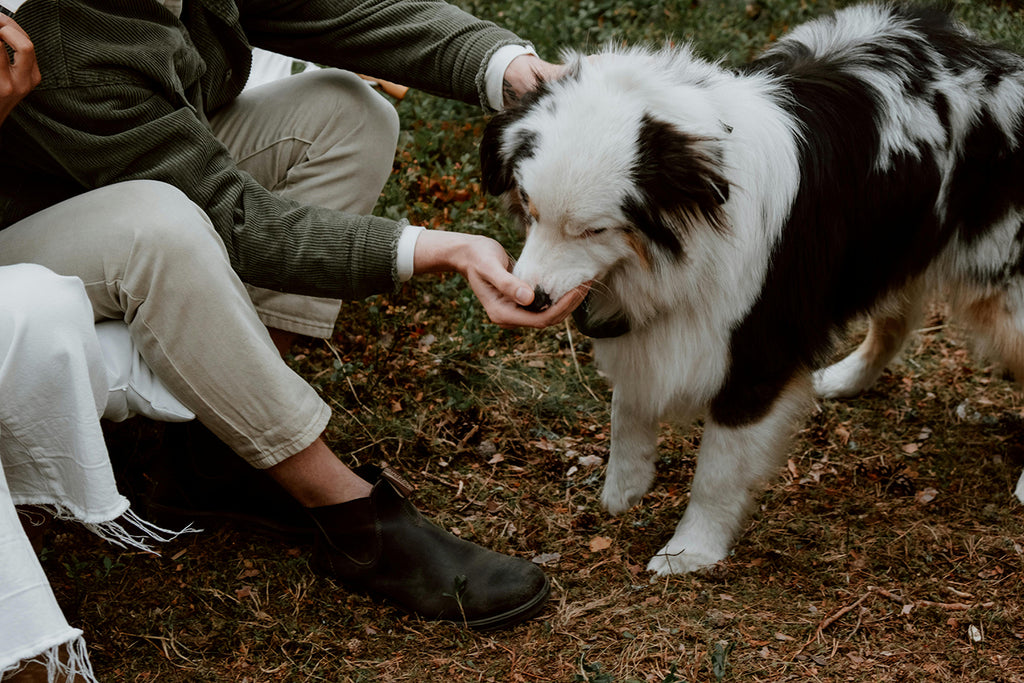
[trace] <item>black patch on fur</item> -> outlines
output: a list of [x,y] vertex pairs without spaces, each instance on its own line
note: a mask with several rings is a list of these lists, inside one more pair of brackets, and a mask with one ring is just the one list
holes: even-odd
[[623,201],[622,210],[633,224],[652,241],[678,257],[683,251],[678,225],[688,226],[701,219],[715,229],[723,229],[723,206],[729,195],[729,185],[720,168],[720,161],[711,150],[713,140],[686,135],[667,123],[646,114],[641,123],[637,143],[637,156],[631,172],[640,197],[630,196]]
[[531,157],[535,152],[537,137],[536,133],[524,131],[518,134],[508,155],[501,154],[501,140],[506,128],[514,119],[508,120],[500,113],[488,125],[485,129],[480,148],[482,177],[487,191],[494,195],[500,195],[511,190],[515,186],[514,171],[516,164],[523,159]]
[[501,195],[515,187],[514,170],[518,162],[533,155],[537,142],[537,134],[533,132],[522,132],[513,143],[507,156],[502,153],[505,134],[509,126],[526,116],[549,93],[550,89],[546,82],[541,82],[536,89],[526,94],[516,106],[505,110],[492,117],[485,128],[480,145],[481,168],[482,180],[487,191],[493,195]]
[[[789,42],[749,67],[751,71],[767,71],[783,78],[792,100],[780,103],[798,123],[804,137],[799,146],[801,176],[798,194],[780,240],[774,247],[764,287],[752,310],[733,333],[730,346],[731,366],[727,381],[712,403],[712,417],[722,424],[736,426],[753,422],[763,417],[800,368],[815,368],[830,345],[831,333],[857,315],[868,311],[880,298],[922,272],[955,235],[969,240],[985,233],[993,221],[1024,200],[1021,152],[1011,153],[1006,139],[990,119],[977,122],[955,174],[946,222],[935,211],[941,179],[937,160],[928,149],[919,157],[907,154],[892,159],[887,170],[879,171],[881,107],[886,106],[871,85],[843,70],[854,61],[848,56],[815,59],[804,46]],[[922,96],[930,75],[929,49],[939,48],[946,63],[1007,74],[1006,60],[950,28],[950,22],[941,15],[906,11],[924,33],[923,38],[900,38],[889,59],[880,46],[870,51],[860,67],[903,71],[906,97]],[[942,124],[949,130],[948,102],[932,97]]]
[[[947,202],[949,214],[959,219],[960,238],[969,244],[983,236],[994,222],[1004,218],[1010,209],[1024,205],[1024,157],[1019,150],[1012,150],[1004,134],[986,110],[965,138],[963,154],[957,160]],[[1018,118],[1015,134],[1019,142],[1024,134],[1024,123]]]
[[586,336],[593,338],[610,338],[622,336],[630,332],[631,325],[627,316],[621,312],[610,318],[597,318],[592,309],[592,299],[594,293],[590,292],[579,306],[573,311],[572,316],[579,331]]

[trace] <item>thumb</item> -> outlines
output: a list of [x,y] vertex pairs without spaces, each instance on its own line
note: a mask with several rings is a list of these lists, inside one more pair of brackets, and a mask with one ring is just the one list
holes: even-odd
[[514,301],[521,306],[528,306],[534,299],[534,289],[524,281],[515,276],[507,271],[496,274],[492,284],[503,296]]

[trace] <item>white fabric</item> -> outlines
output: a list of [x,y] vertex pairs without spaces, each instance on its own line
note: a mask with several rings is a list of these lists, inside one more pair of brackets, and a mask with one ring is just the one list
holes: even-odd
[[249,78],[244,88],[246,90],[266,84],[297,73],[321,68],[310,62],[298,60],[255,47],[252,51],[252,63]]
[[495,51],[488,62],[484,81],[486,97],[491,108],[497,111],[504,109],[504,100],[503,85],[505,72],[512,61],[523,54],[537,55],[531,47],[522,45],[506,45]]
[[145,363],[132,340],[127,325],[122,321],[104,321],[95,325],[95,330],[99,343],[107,376],[108,393],[102,418],[120,422],[139,413],[157,421],[176,422],[188,421],[195,418],[195,414],[173,396]]
[[92,309],[79,279],[58,276],[39,266],[23,264],[0,268],[0,446],[0,459],[15,504],[59,504],[86,522],[110,520],[127,510],[127,501],[117,493],[98,417],[106,407],[108,388],[105,369],[92,318]]
[[1015,495],[1020,502],[1024,504],[1024,473],[1023,471],[1017,483],[1015,491]]
[[0,6],[8,10],[13,13],[26,1],[24,0],[0,0]]
[[38,265],[20,264],[0,268],[0,673],[17,667],[21,660],[34,658],[45,663],[51,673],[73,671],[88,681],[94,680],[81,632],[67,624],[18,518],[14,505],[40,505],[58,517],[77,520],[90,530],[115,544],[149,550],[148,540],[165,540],[175,534],[149,525],[130,512],[128,501],[118,492],[99,421],[109,395],[106,368],[93,322],[91,305],[78,278],[59,276]]
[[[68,625],[53,594],[46,577],[22,528],[5,479],[0,475],[0,616],[0,673],[17,668],[21,661],[39,657],[63,644],[82,640],[82,632]],[[45,660],[52,661],[56,657],[50,656]],[[94,677],[87,677],[87,681],[94,681]]]
[[396,265],[396,272],[399,280],[402,282],[408,281],[414,274],[414,257],[416,245],[419,235],[426,229],[422,226],[407,225],[404,228],[397,244]]
[[97,416],[106,403],[107,388],[98,341],[95,336],[89,301],[78,279],[59,277],[36,265],[0,267],[0,474],[0,616],[0,672],[15,667],[20,660],[36,657],[62,644],[81,639],[81,631],[68,626],[19,521],[14,504],[43,503],[60,506],[95,522],[110,521],[126,510],[129,503],[117,493]]

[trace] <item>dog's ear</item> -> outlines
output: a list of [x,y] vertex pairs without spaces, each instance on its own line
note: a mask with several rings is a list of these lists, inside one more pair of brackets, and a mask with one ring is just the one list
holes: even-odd
[[501,195],[515,188],[514,170],[517,163],[523,159],[533,156],[537,141],[537,134],[530,131],[517,131],[510,142],[510,149],[503,148],[502,144],[506,130],[511,122],[521,117],[509,112],[509,119],[505,120],[505,112],[494,117],[485,129],[480,148],[482,177],[486,190],[493,195]]
[[490,120],[485,128],[480,145],[481,171],[484,187],[491,195],[502,195],[513,188],[514,182],[510,160],[506,158],[502,152],[502,141],[506,130],[510,124],[518,118],[510,111],[506,110],[497,114]]
[[549,83],[538,76],[538,84],[534,89],[524,95],[514,107],[502,111],[493,116],[485,128],[480,148],[482,179],[486,190],[493,195],[503,195],[515,187],[514,169],[519,160],[533,156],[537,140],[537,134],[526,130],[517,131],[507,147],[504,146],[507,131],[511,125],[526,117],[550,91]]
[[634,179],[643,196],[643,203],[651,209],[678,216],[685,224],[691,224],[696,220],[702,220],[719,231],[725,228],[723,205],[728,201],[730,186],[722,167],[719,141],[712,138],[688,135],[666,122],[658,120],[648,115],[642,120],[637,142],[638,152],[633,171]]

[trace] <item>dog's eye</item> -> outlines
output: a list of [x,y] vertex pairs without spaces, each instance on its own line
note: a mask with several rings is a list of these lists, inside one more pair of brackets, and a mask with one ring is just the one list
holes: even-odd
[[607,230],[604,228],[596,228],[583,231],[580,235],[580,237],[585,239],[590,238],[605,232]]

